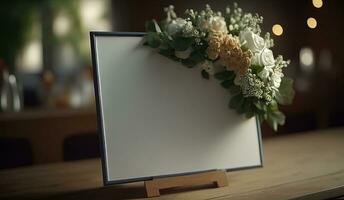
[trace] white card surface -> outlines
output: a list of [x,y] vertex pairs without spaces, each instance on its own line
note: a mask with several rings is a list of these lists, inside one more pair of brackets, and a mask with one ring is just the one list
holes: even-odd
[[96,91],[98,111],[98,118],[103,150],[102,154],[104,180],[105,184],[130,182],[149,179],[156,176],[160,176],[189,173],[218,169],[225,169],[229,170],[262,167],[262,156],[260,128],[256,118],[247,119],[228,107],[230,95],[226,89],[222,88],[217,80],[213,79],[207,80],[202,78],[199,68],[187,68],[180,63],[163,56],[153,49],[142,45],[142,35],[131,35],[95,32],[91,34]]

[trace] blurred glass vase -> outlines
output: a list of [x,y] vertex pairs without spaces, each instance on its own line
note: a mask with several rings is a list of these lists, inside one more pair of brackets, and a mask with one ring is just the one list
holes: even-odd
[[2,74],[2,78],[0,102],[0,106],[2,112],[17,112],[21,110],[22,108],[22,101],[19,88],[17,82],[16,78],[13,74],[9,74],[8,70],[4,70]]

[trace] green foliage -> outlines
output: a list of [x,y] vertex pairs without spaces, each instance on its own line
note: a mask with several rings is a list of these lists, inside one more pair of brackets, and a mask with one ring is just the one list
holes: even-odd
[[181,63],[187,67],[190,68],[194,67],[196,64],[193,60],[189,59],[180,59]]
[[181,61],[183,65],[187,66],[189,68],[195,67],[197,64],[203,61],[204,61],[205,58],[203,56],[200,52],[196,50],[197,51],[193,51],[190,55],[189,58],[185,59],[178,59],[178,58],[176,59]]
[[238,114],[245,114],[246,119],[247,118],[250,118],[256,115],[253,102],[251,98],[247,98],[242,95],[241,92],[236,92],[232,97],[229,103],[229,107],[236,110]]
[[[170,58],[174,56],[174,51],[171,49],[160,49],[159,52],[160,54]],[[148,43],[147,41],[147,45],[150,45]]]
[[241,93],[241,88],[240,87],[233,84],[232,85],[231,87],[230,85],[229,92],[233,95],[237,95],[235,94]]
[[290,105],[292,102],[295,95],[295,92],[293,88],[293,80],[289,78],[285,77],[283,77],[280,85],[279,90],[276,94],[276,98],[279,104],[284,105]]
[[229,89],[233,84],[234,83],[230,80],[225,80],[220,83],[223,88]]
[[155,26],[153,20],[149,20],[151,21],[146,21],[145,26],[146,33],[147,32],[156,32]]
[[145,24],[145,28],[147,32],[155,32],[160,33],[162,32],[160,28],[160,27],[156,21],[157,20],[150,20],[152,21],[147,21]]
[[256,65],[252,65],[250,66],[252,70],[252,73],[257,74],[263,70],[264,68],[264,66]]
[[254,104],[255,106],[256,112],[261,122],[266,120],[270,126],[275,130],[273,131],[277,131],[278,127],[278,125],[284,125],[285,121],[285,115],[281,112],[279,110],[277,102],[273,102],[269,104],[265,104],[262,102],[259,101]]
[[[279,110],[278,105],[279,102],[275,101],[268,103],[256,98],[250,97],[244,97],[241,91],[240,86],[237,86],[233,83],[232,72],[225,71],[215,74],[215,77],[219,80],[221,80],[220,84],[225,88],[228,89],[232,96],[229,103],[229,107],[236,110],[238,114],[244,114],[248,118],[255,116],[257,116],[261,122],[267,121],[270,126],[276,131],[277,131],[279,125],[284,125],[285,121],[285,115]],[[289,93],[285,95],[290,95],[290,91],[292,83],[288,80],[283,82],[287,84],[283,85],[288,89]],[[292,96],[290,99],[288,96],[288,100],[292,100]]]
[[166,50],[170,51],[174,53],[174,51],[172,47],[172,39],[167,33],[163,31],[164,32],[162,32],[158,34],[161,41],[161,44],[159,48],[161,50]]
[[235,86],[234,83],[235,74],[231,71],[224,71],[215,74],[214,77],[219,80],[222,87],[226,89],[229,89],[231,94],[233,94],[235,93],[230,91],[234,89],[232,88],[239,88],[239,92],[240,90],[241,92],[240,87]]
[[250,118],[256,115],[253,108],[253,104],[250,102],[246,104],[248,106],[246,107],[247,111],[245,113],[245,117],[249,119]]
[[238,94],[233,96],[232,95],[232,99],[231,97],[229,104],[229,107],[233,109],[240,110],[240,109],[244,102],[244,96],[243,98],[242,94]]
[[209,73],[204,70],[203,71],[202,69],[201,74],[204,79],[209,79],[210,78]]
[[230,71],[224,71],[222,72],[217,73],[213,76],[217,79],[220,80],[234,80],[235,76],[234,72]]
[[191,54],[189,59],[193,60],[196,64],[201,62],[205,60],[203,53],[199,50],[194,50]]
[[158,34],[159,33],[153,32],[148,32],[146,38],[147,40],[146,41],[149,46],[153,48],[158,48],[160,46],[161,42],[160,38]]
[[176,36],[172,42],[172,46],[175,50],[180,51],[184,51],[188,49],[191,45],[193,43],[193,39],[192,38],[188,38],[180,36]]
[[285,121],[285,115],[281,112],[277,110],[277,111],[270,112],[266,113],[269,115],[267,117],[267,121],[272,128],[273,128],[275,132],[276,131],[278,130],[278,125],[284,125]]

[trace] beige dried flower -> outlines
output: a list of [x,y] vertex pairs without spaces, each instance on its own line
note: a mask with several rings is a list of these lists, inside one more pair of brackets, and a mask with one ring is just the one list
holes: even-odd
[[206,51],[209,59],[214,60],[216,60],[218,57],[220,52],[220,48],[223,42],[223,40],[224,34],[219,32],[212,32],[208,37],[208,47]]
[[230,35],[225,34],[220,32],[212,32],[208,37],[208,47],[206,51],[209,59],[214,60],[219,59],[222,65],[226,66],[228,70],[232,70],[241,75],[245,73],[248,67],[251,63],[251,54],[247,51],[245,52],[241,49],[239,40]]
[[219,54],[221,62],[224,65],[229,69],[234,71],[237,73],[241,74],[241,75],[245,73],[247,69],[251,62],[251,55],[249,52],[245,52],[241,49],[239,41],[235,38],[230,35],[224,35],[222,45],[220,46],[220,50]]

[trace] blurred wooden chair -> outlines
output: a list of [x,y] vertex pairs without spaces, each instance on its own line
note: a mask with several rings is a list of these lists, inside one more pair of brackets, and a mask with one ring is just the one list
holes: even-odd
[[12,168],[24,166],[33,164],[33,160],[31,144],[30,144],[29,140],[25,139],[17,138],[0,138],[0,169]]
[[63,145],[63,159],[66,161],[78,160],[83,159],[99,157],[100,155],[100,151],[98,135],[95,133],[80,133],[65,138]]

